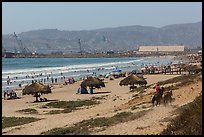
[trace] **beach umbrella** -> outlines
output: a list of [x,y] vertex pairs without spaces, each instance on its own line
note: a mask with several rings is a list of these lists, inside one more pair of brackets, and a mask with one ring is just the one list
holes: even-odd
[[130,75],[122,80],[121,80],[119,84],[120,86],[125,85],[125,86],[129,85],[133,85],[134,87],[134,84],[144,85],[142,84],[146,85],[147,83],[147,82],[144,78],[137,76],[133,74]]
[[66,82],[67,81],[69,81],[73,79],[71,78],[67,78]]
[[93,88],[93,87],[98,88],[105,87],[104,81],[103,83],[102,80],[98,79],[100,78],[94,77],[88,77],[88,78],[84,80],[81,84],[82,87],[88,87],[86,86]]
[[110,73],[112,74],[116,74],[116,75],[121,73],[123,71],[119,69],[115,70],[114,70]]
[[25,87],[22,92],[24,96],[25,95],[28,94],[29,95],[30,94],[34,96],[35,98],[36,96],[36,101],[38,101],[38,96],[39,98],[41,94],[46,94],[51,93],[51,91],[50,87],[41,83],[36,82],[34,83],[33,83],[29,85],[25,86]]
[[113,72],[122,72],[122,70],[118,69],[116,70],[111,71]]
[[72,79],[73,78],[68,78],[64,81],[66,82],[70,82]]

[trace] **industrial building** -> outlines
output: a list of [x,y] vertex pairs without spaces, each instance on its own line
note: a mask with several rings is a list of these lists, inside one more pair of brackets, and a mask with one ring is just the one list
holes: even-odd
[[183,46],[177,45],[179,46],[140,46],[139,48],[139,52],[152,52],[150,53],[155,52],[184,52],[184,46]]

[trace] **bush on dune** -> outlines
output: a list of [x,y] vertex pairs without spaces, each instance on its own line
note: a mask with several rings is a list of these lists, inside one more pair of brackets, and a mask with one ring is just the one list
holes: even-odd
[[178,109],[178,110],[180,113],[180,115],[171,121],[172,122],[168,125],[167,129],[163,130],[164,131],[160,134],[163,135],[202,135],[202,95],[198,96],[193,102],[187,104]]

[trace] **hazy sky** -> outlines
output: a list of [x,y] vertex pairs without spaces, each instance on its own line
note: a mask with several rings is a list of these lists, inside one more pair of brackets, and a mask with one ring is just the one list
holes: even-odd
[[190,23],[198,22],[202,20],[202,2],[2,2],[2,28],[3,34],[7,34],[15,32],[19,33],[31,30],[44,29],[74,30],[87,30],[110,27],[126,26],[131,25],[136,25],[149,26],[160,27],[171,24]]

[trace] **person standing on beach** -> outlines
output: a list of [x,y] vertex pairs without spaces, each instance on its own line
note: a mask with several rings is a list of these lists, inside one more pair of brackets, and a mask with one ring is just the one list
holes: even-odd
[[7,91],[4,91],[4,101],[6,99]]
[[54,82],[54,78],[51,78],[52,82],[53,84]]
[[11,84],[10,83],[8,79],[7,81],[7,85]]
[[7,80],[7,85],[11,84],[10,83],[10,79],[8,75]]

